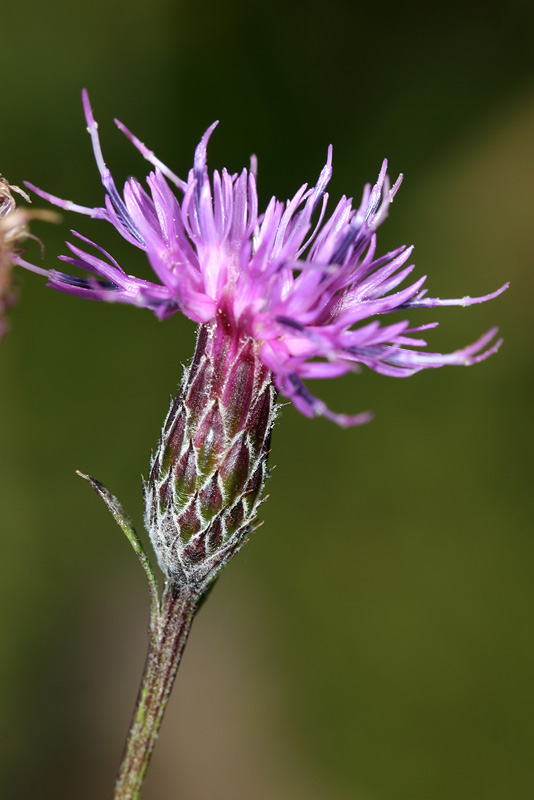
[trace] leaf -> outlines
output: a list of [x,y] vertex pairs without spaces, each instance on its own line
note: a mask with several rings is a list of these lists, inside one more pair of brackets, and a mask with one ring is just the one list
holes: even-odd
[[78,475],[88,481],[93,488],[103,500],[126,536],[132,547],[145,573],[148,582],[151,599],[151,622],[155,622],[159,617],[159,601],[157,580],[151,563],[137,534],[130,518],[126,513],[118,499],[98,480],[77,470]]

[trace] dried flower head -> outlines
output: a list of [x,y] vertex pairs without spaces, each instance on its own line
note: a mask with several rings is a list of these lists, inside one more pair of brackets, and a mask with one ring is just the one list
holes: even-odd
[[55,213],[47,210],[32,210],[25,208],[17,208],[13,193],[17,193],[23,197],[26,202],[31,203],[31,199],[26,192],[17,186],[10,184],[0,173],[0,339],[2,339],[7,329],[6,314],[15,301],[15,293],[12,280],[12,265],[17,256],[21,242],[27,238],[37,238],[28,232],[28,224],[31,219],[42,219],[55,222],[59,216]]
[[19,240],[27,235],[25,211],[16,209],[16,203],[12,192],[18,192],[30,203],[28,195],[17,186],[11,186],[4,177],[0,174],[0,341],[7,331],[7,313],[15,301],[15,294],[12,282],[12,256]]
[[[271,372],[276,388],[307,416],[323,415],[344,426],[367,421],[369,414],[351,416],[333,413],[303,384],[303,379],[336,377],[365,365],[382,374],[401,378],[428,368],[473,364],[496,352],[502,340],[493,341],[497,329],[490,330],[472,344],[449,354],[429,353],[419,333],[438,323],[412,327],[408,321],[380,323],[391,312],[446,305],[467,306],[494,298],[507,287],[480,297],[443,300],[426,296],[424,276],[400,289],[414,268],[410,261],[413,247],[402,247],[376,258],[376,232],[398,190],[402,176],[390,187],[384,160],[375,186],[366,185],[360,205],[354,207],[351,199],[343,196],[329,217],[326,213],[332,154],[330,146],[327,161],[314,188],[303,185],[286,204],[273,197],[263,214],[258,211],[255,158],[249,171],[245,169],[238,175],[215,171],[210,179],[206,161],[207,143],[217,123],[208,128],[195,151],[194,163],[186,181],[181,179],[158,160],[120,121],[115,123],[155,169],[147,176],[148,193],[134,177],[127,181],[121,196],[103,159],[98,132],[86,91],[82,103],[105,193],[105,206],[90,208],[62,200],[27,183],[32,190],[59,207],[110,222],[128,242],[145,251],[158,283],[128,275],[105,250],[79,234],[72,232],[89,250],[67,242],[71,254],[61,259],[92,274],[89,279],[38,268],[18,259],[23,266],[46,275],[50,287],[81,297],[127,303],[152,309],[161,320],[178,311],[199,323],[214,323],[223,316],[229,328],[257,342],[259,358]],[[181,199],[170,190],[169,181],[177,189]]]

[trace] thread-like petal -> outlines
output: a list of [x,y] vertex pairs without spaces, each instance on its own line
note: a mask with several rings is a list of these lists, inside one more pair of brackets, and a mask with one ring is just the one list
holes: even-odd
[[210,177],[207,165],[207,145],[217,123],[209,127],[198,144],[187,180],[180,179],[120,122],[115,123],[154,169],[147,177],[148,192],[133,178],[127,181],[121,196],[103,157],[96,121],[84,89],[83,107],[95,157],[105,194],[103,205],[91,208],[62,199],[29,185],[38,195],[63,209],[109,221],[124,239],[146,252],[156,283],[128,275],[106,250],[75,233],[82,245],[67,244],[71,253],[61,260],[92,274],[86,278],[33,266],[19,257],[15,259],[21,266],[48,277],[48,285],[63,292],[92,299],[126,303],[149,308],[162,320],[178,311],[204,325],[221,320],[239,341],[253,340],[279,391],[307,416],[322,415],[344,426],[363,423],[370,415],[341,415],[333,412],[309,392],[302,379],[336,377],[363,365],[388,376],[405,377],[426,368],[477,363],[495,352],[500,344],[492,330],[467,347],[445,354],[427,352],[425,340],[410,334],[433,327],[435,323],[412,327],[406,318],[392,324],[383,321],[385,314],[452,305],[469,306],[495,298],[509,286],[478,297],[443,299],[426,296],[425,275],[405,285],[415,266],[410,261],[413,248],[404,246],[377,257],[377,229],[385,218],[401,184],[402,174],[391,187],[384,159],[376,183],[365,185],[360,204],[354,207],[351,199],[343,196],[328,216],[326,189],[332,175],[332,146],[315,186],[302,185],[285,204],[273,197],[262,214],[258,214],[255,156],[251,160],[251,169],[234,175],[223,169]]

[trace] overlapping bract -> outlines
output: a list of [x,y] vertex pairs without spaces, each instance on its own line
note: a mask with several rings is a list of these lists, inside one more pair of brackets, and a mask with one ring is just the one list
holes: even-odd
[[[366,185],[360,205],[354,209],[350,198],[343,196],[328,218],[326,188],[331,176],[332,150],[314,188],[303,185],[286,204],[273,197],[263,214],[258,212],[255,163],[238,175],[215,171],[211,180],[207,168],[207,143],[216,123],[204,134],[195,152],[194,163],[186,181],[179,179],[118,121],[117,125],[155,168],[147,177],[148,193],[134,177],[127,181],[121,196],[103,159],[97,128],[86,92],[82,102],[106,196],[103,207],[87,208],[56,197],[29,185],[32,190],[59,207],[109,221],[128,242],[145,251],[158,283],[128,275],[104,249],[74,231],[82,246],[66,243],[71,253],[62,260],[95,276],[83,278],[36,267],[18,258],[20,265],[47,275],[50,287],[81,297],[127,303],[151,309],[162,319],[179,311],[198,323],[209,323],[222,313],[240,335],[250,336],[260,344],[259,356],[272,373],[276,388],[307,416],[324,415],[344,426],[367,421],[369,414],[351,416],[333,413],[305,387],[303,379],[337,377],[363,364],[380,373],[400,378],[430,367],[474,364],[495,352],[502,340],[494,341],[496,329],[492,329],[473,344],[449,354],[429,353],[418,333],[438,323],[411,328],[408,320],[381,324],[380,316],[391,312],[443,305],[469,305],[493,298],[507,287],[482,297],[447,300],[426,297],[424,276],[400,289],[414,268],[410,261],[412,247],[402,247],[376,258],[376,232],[397,192],[401,178],[390,188],[384,161],[375,186]],[[181,200],[170,189],[169,182],[175,185]]]
[[170,407],[157,448],[151,462],[149,478],[145,485],[145,522],[162,571],[171,580],[192,586],[202,593],[222,567],[245,543],[257,516],[267,474],[270,436],[276,413],[275,393],[269,370],[258,357],[258,344],[249,337],[236,337],[225,319],[199,325],[196,349],[190,366],[185,370],[179,394]]

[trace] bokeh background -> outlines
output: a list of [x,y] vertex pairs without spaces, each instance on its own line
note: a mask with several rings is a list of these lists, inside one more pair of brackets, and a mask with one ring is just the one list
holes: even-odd
[[[111,122],[116,115],[177,172],[185,175],[202,132],[216,117],[222,121],[210,144],[210,165],[237,170],[258,154],[261,198],[289,196],[320,173],[330,141],[334,144],[333,200],[345,191],[358,197],[365,181],[373,181],[386,154],[392,176],[404,171],[405,181],[379,238],[381,252],[413,241],[419,273],[429,273],[429,292],[448,297],[487,293],[510,279],[510,291],[487,306],[419,313],[417,322],[439,319],[441,327],[431,334],[432,349],[454,350],[497,323],[506,339],[499,354],[476,368],[438,370],[400,381],[365,373],[313,387],[337,410],[377,412],[370,426],[346,431],[285,408],[274,433],[270,498],[261,511],[265,524],[225,573],[197,619],[146,786],[146,800],[249,800],[523,800],[534,792],[534,540],[532,483],[534,90],[532,5],[525,2],[282,2],[135,0],[28,1],[1,4],[0,169],[14,184],[26,179],[82,204],[99,204],[102,193],[81,111],[80,88],[90,89],[108,163],[119,181],[149,169]],[[105,481],[142,527],[141,479],[169,402],[194,345],[193,325],[177,317],[160,324],[146,311],[86,302],[51,292],[36,275],[22,275],[10,333],[0,346],[0,524],[2,563],[0,586],[0,786],[8,799],[85,800],[109,797],[142,667],[148,606],[143,576],[124,538],[95,494],[73,473],[77,467]],[[46,265],[53,265],[71,226],[100,241],[130,271],[148,274],[142,257],[99,222],[66,214],[60,226],[34,225],[46,244]]]

